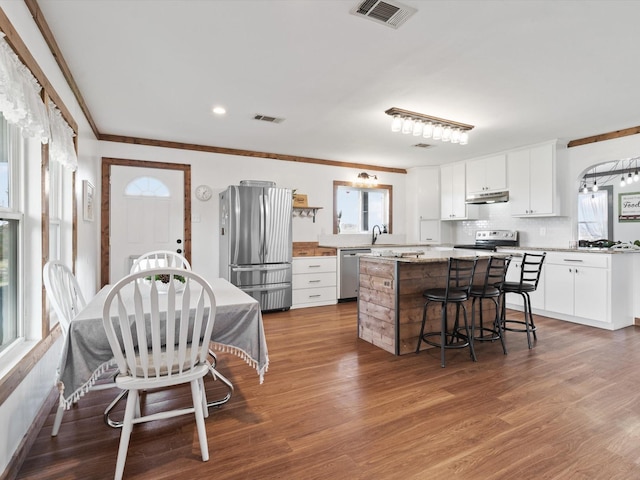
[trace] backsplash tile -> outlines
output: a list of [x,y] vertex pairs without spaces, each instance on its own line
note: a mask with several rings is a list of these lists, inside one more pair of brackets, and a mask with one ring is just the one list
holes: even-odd
[[518,230],[521,246],[566,248],[575,236],[572,230],[570,217],[550,217],[528,218],[512,217],[509,203],[499,203],[501,204],[478,205],[478,219],[456,222],[453,231],[453,243],[466,244],[474,242],[476,230]]

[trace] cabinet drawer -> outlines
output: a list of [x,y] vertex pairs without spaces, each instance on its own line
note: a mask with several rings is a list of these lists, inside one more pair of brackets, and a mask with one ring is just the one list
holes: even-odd
[[549,252],[547,256],[546,262],[550,264],[580,266],[600,268],[608,268],[609,266],[610,255],[606,254],[588,253],[581,254],[579,253],[575,253]]
[[292,270],[294,274],[309,273],[313,273],[336,272],[336,257],[309,257],[307,258],[304,257],[300,258],[294,258]]
[[299,289],[314,288],[331,286],[336,287],[336,272],[327,272],[325,273],[320,273],[298,274],[293,275],[293,281],[292,285],[294,290]]
[[310,303],[336,301],[336,288],[329,286],[330,287],[313,288],[297,290],[293,290],[293,305],[309,304]]

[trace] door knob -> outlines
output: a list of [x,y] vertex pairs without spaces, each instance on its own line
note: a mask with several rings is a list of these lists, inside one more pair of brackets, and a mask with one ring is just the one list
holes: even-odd
[[177,249],[176,252],[180,254],[182,253],[182,250],[181,249]]
[[181,239],[177,239],[177,244],[181,244],[182,242],[182,240]]

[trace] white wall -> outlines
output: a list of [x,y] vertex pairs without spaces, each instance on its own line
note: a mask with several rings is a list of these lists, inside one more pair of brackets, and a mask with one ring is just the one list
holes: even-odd
[[[319,236],[332,234],[333,210],[333,180],[353,181],[362,169],[354,169],[306,163],[291,162],[260,158],[226,155],[107,142],[100,142],[99,148],[101,156],[116,158],[190,164],[192,172],[192,189],[201,184],[207,184],[214,189],[214,197],[206,202],[198,201],[192,193],[192,218],[200,218],[199,222],[192,222],[192,264],[194,269],[209,279],[217,277],[219,272],[218,249],[219,203],[217,195],[231,185],[236,185],[242,180],[262,180],[273,181],[280,187],[296,189],[298,193],[308,195],[308,205],[323,208],[317,212],[315,224],[310,217],[293,217],[293,241],[319,241]],[[382,184],[393,184],[393,219],[394,233],[404,233],[406,220],[404,191],[406,174],[376,172]]]
[[[96,185],[99,174],[97,159],[91,152],[91,141],[93,137],[87,121],[82,115],[81,110],[32,18],[24,1],[0,0],[0,6],[59,95],[78,123],[79,130],[80,166],[77,176],[75,199],[77,203],[81,197],[82,180],[88,179]],[[0,406],[0,423],[3,427],[3,433],[0,437],[0,473],[5,470],[21,441],[28,431],[44,401],[54,386],[55,375],[60,346],[59,341],[46,354]],[[38,341],[41,335],[41,294],[42,290],[41,273],[41,220],[40,147],[29,142],[29,160],[25,166],[27,199],[25,221],[24,244],[27,248],[23,270],[25,281],[25,303],[23,311],[31,326],[26,333],[28,344]],[[99,256],[98,252],[99,222],[85,224],[81,219],[78,223],[78,264],[77,273],[85,295],[92,296],[98,284]]]

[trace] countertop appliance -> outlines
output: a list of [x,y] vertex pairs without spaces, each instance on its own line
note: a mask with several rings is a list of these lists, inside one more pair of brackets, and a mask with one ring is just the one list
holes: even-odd
[[277,188],[273,182],[251,181],[242,181],[236,186],[230,186],[219,194],[220,222],[219,234],[220,248],[220,275],[260,302],[262,311],[279,310],[288,310],[292,304],[292,205],[293,201],[292,190],[285,188]]
[[507,247],[515,247],[519,246],[519,237],[517,231],[505,230],[480,230],[475,232],[475,243],[471,245],[454,245],[454,248],[458,248],[482,250],[496,251],[496,247],[500,246]]

